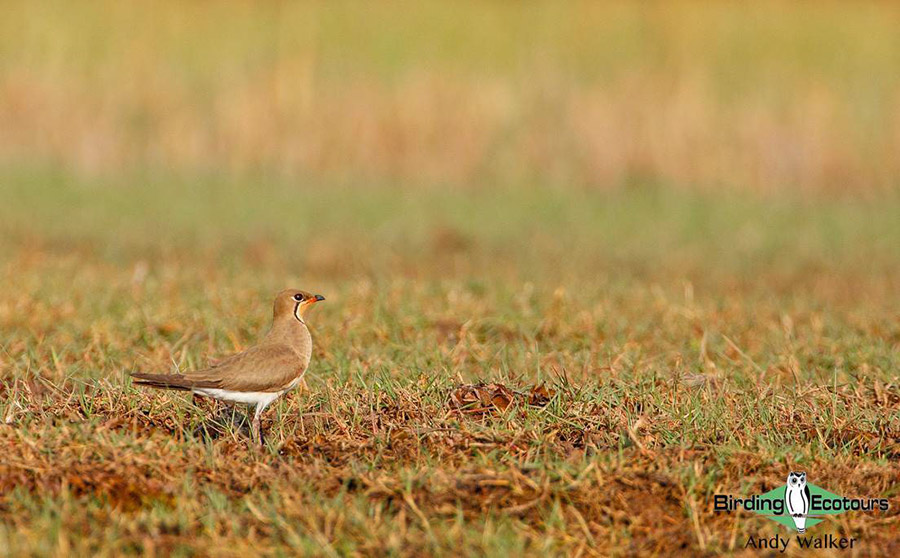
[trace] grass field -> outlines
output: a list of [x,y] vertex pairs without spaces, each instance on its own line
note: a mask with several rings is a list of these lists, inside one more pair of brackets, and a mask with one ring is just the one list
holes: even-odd
[[[889,498],[887,513],[849,512],[810,530],[857,538],[854,555],[900,555],[900,158],[898,10],[890,4],[707,5],[580,4],[567,11],[553,4],[382,5],[380,9],[338,4],[142,5],[11,3],[12,17],[0,21],[0,556],[167,555],[673,555],[758,554],[744,548],[749,537],[789,533],[766,518],[712,511],[713,493],[747,496],[782,486],[789,470],[806,470],[812,483],[844,496]],[[127,372],[195,367],[251,345],[270,323],[272,295],[291,285],[327,296],[308,318],[316,346],[305,389],[278,400],[265,414],[266,447],[252,448],[240,416],[219,403],[131,386]],[[509,389],[477,411],[454,406],[479,381]]]
[[[740,549],[749,534],[771,532],[769,520],[712,513],[711,493],[747,494],[771,489],[791,469],[807,469],[813,481],[839,494],[892,498],[887,515],[851,514],[816,530],[857,536],[866,555],[896,550],[900,442],[899,203],[789,203],[640,191],[613,194],[497,193],[464,196],[434,192],[411,197],[386,189],[354,197],[339,188],[306,190],[272,184],[240,185],[209,180],[182,193],[178,181],[157,179],[127,193],[105,186],[95,190],[47,174],[21,190],[5,189],[3,259],[0,289],[3,376],[0,546],[10,553],[71,554],[136,552],[220,554],[302,552],[317,554],[524,553],[696,553]],[[126,378],[127,371],[193,367],[251,344],[270,319],[270,297],[282,286],[296,284],[328,295],[310,320],[317,345],[306,392],[289,396],[267,413],[268,445],[262,453],[251,449],[238,426],[217,426],[211,406],[178,394],[136,390]],[[483,417],[459,413],[448,403],[456,386],[484,380],[522,391],[544,382],[555,394],[544,408],[519,403]]]

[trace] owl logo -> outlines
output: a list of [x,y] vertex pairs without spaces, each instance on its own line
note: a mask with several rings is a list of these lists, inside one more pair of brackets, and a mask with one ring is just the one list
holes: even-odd
[[797,472],[791,471],[788,476],[785,493],[785,499],[786,509],[793,519],[797,530],[801,534],[805,533],[806,520],[810,509],[810,491],[807,485],[806,472]]

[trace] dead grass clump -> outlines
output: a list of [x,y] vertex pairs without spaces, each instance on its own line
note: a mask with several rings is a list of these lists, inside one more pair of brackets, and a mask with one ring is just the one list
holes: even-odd
[[543,384],[533,386],[527,393],[511,390],[502,384],[494,383],[463,384],[453,389],[450,395],[449,404],[453,410],[470,415],[482,415],[506,411],[514,402],[519,401],[530,406],[541,407],[545,406],[555,394],[554,390],[550,390]]

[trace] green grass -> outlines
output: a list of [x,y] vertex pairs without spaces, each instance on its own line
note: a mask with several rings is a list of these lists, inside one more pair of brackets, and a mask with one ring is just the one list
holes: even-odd
[[[748,535],[775,533],[768,519],[712,513],[712,493],[747,495],[778,487],[788,470],[805,469],[814,483],[838,494],[892,499],[888,515],[851,513],[810,530],[856,536],[866,553],[889,552],[897,524],[900,437],[898,376],[899,203],[694,194],[658,187],[599,193],[504,187],[475,192],[383,187],[366,189],[350,183],[294,184],[267,179],[141,175],[105,183],[47,171],[7,171],[0,187],[2,231],[0,289],[2,447],[8,452],[0,465],[0,548],[10,555],[161,553],[174,554],[562,554],[717,553],[742,548]],[[253,452],[242,429],[182,395],[135,389],[126,372],[203,366],[207,358],[247,347],[268,325],[272,293],[289,284],[312,289],[329,297],[310,319],[316,346],[306,392],[287,397],[267,411],[268,446]],[[457,384],[485,380],[522,390],[545,381],[556,393],[546,407],[514,406],[482,418],[453,411],[448,401]]]

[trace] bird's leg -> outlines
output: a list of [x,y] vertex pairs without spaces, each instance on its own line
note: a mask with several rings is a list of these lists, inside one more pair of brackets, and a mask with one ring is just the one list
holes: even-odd
[[259,445],[259,446],[263,446],[263,436],[261,428],[260,419],[262,408],[263,407],[257,404],[251,424],[251,432],[253,441]]
[[258,417],[255,415],[251,421],[251,439],[254,443],[258,443],[260,423]]

